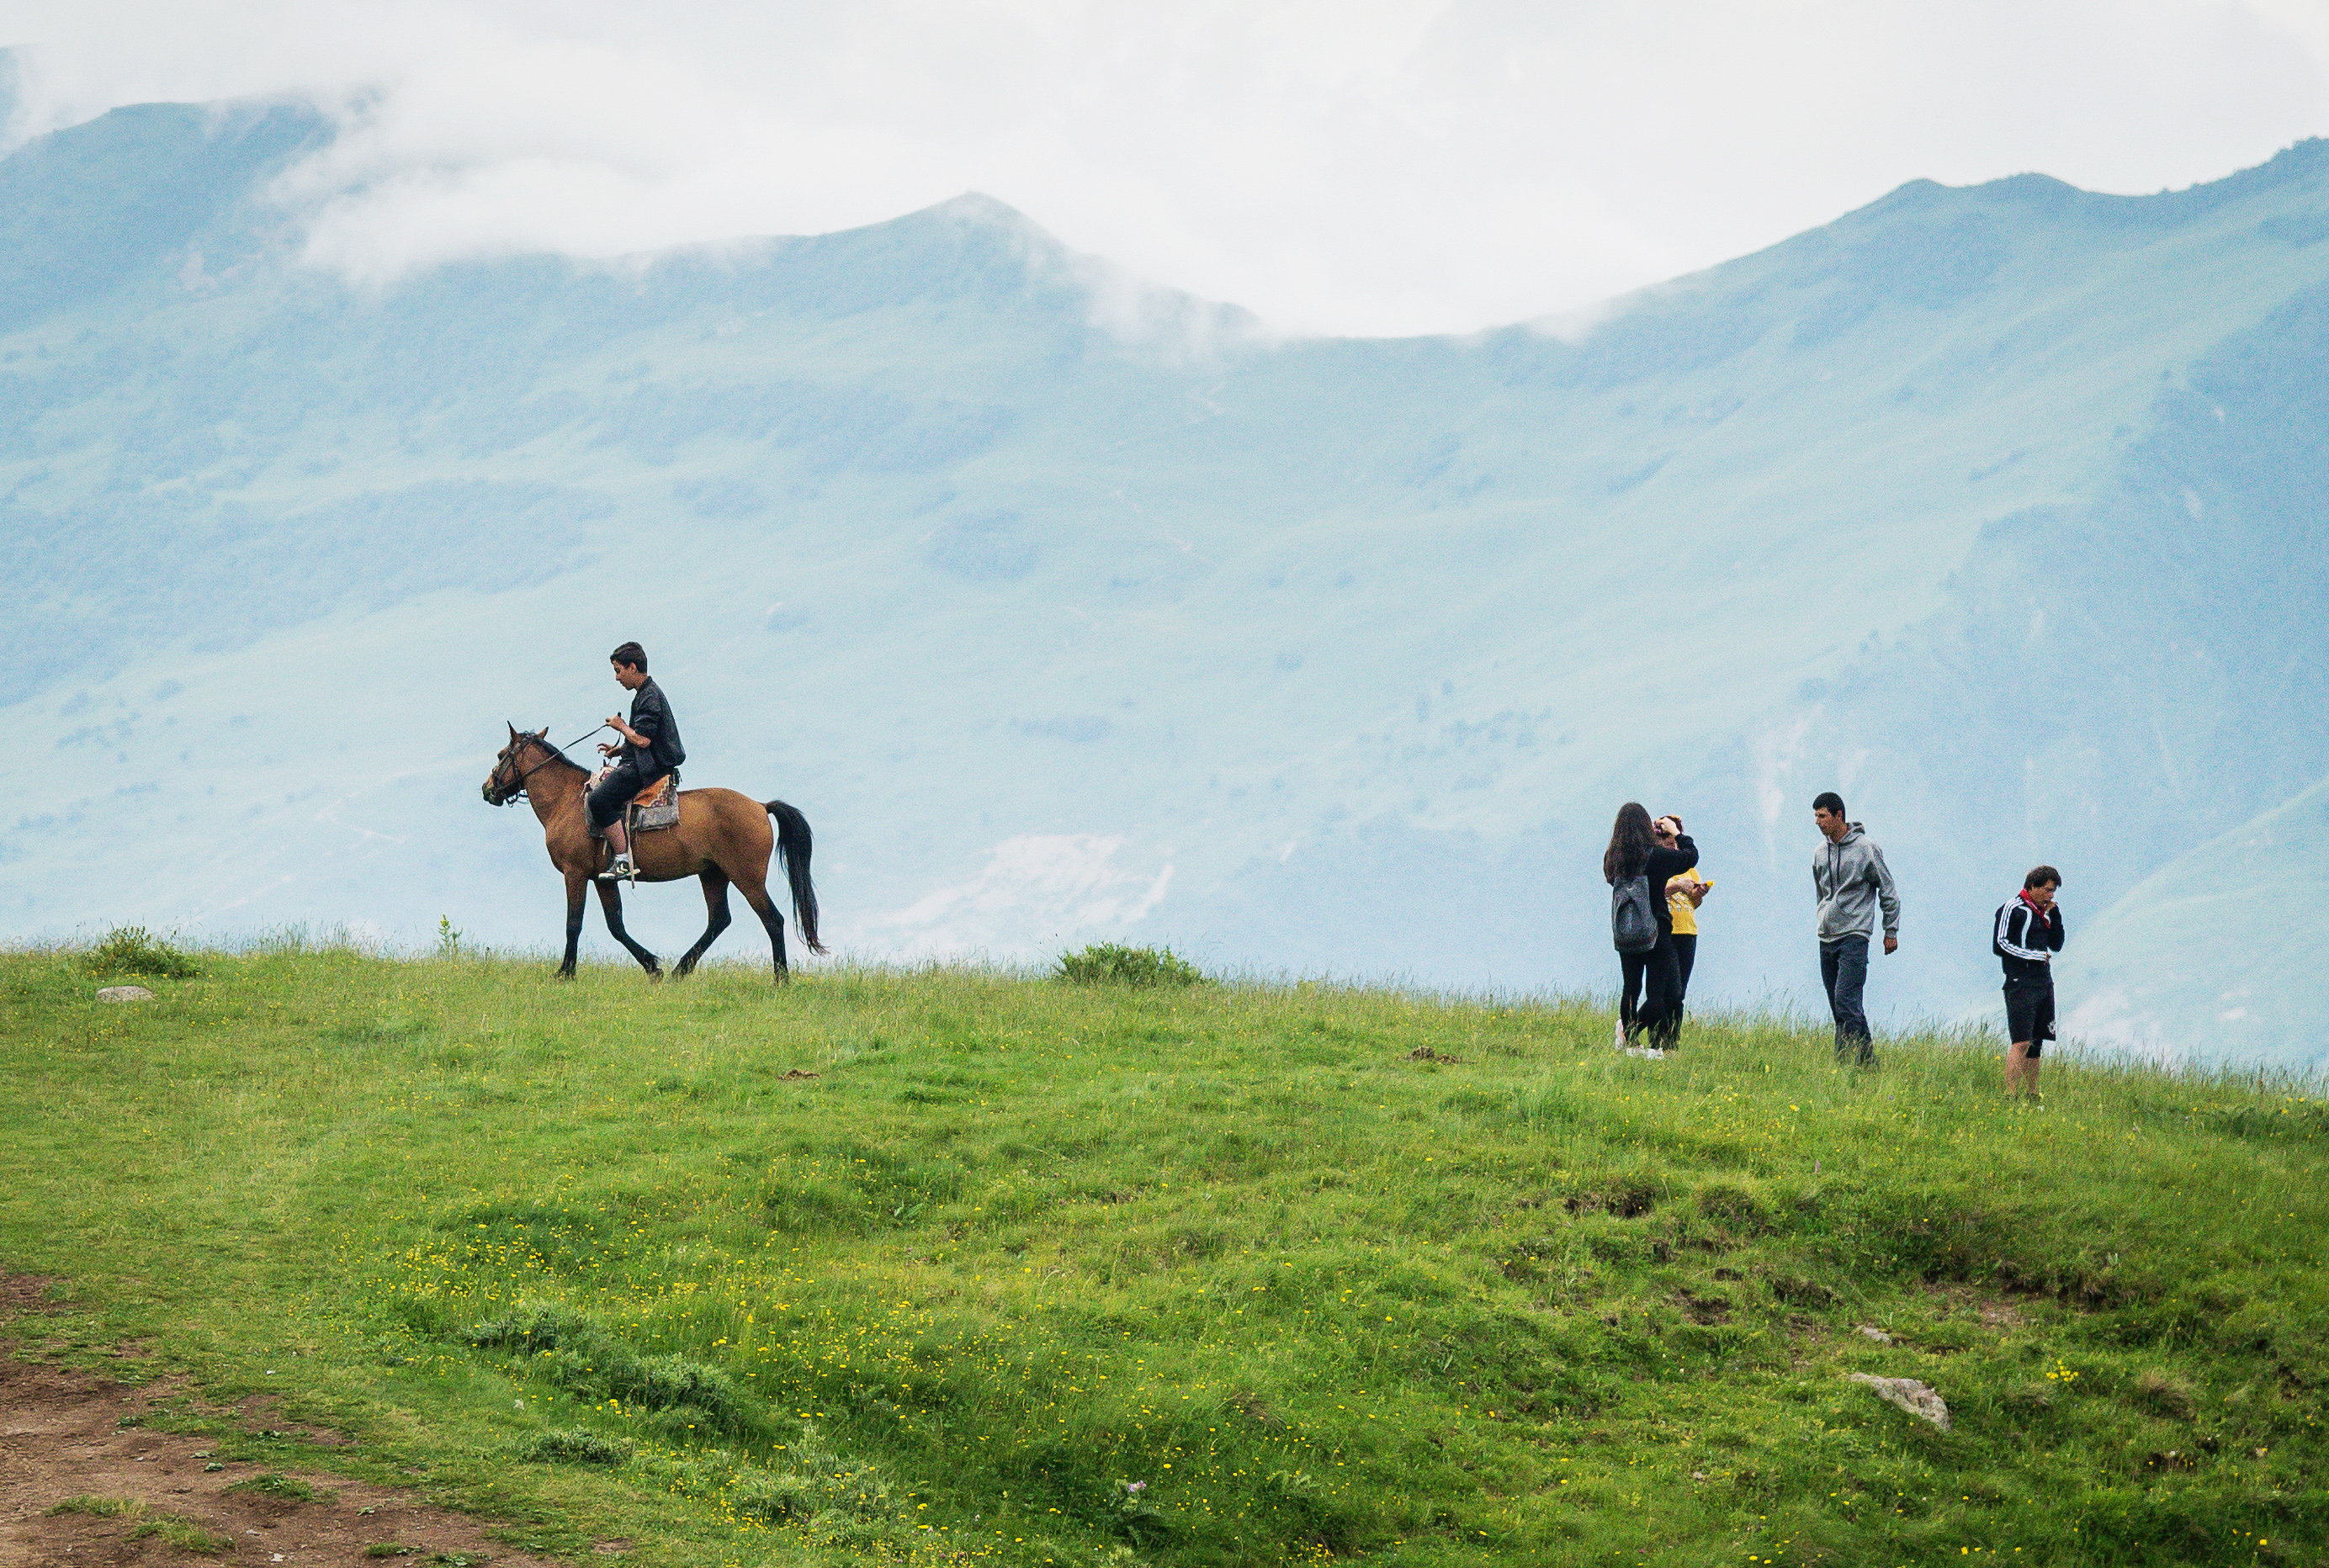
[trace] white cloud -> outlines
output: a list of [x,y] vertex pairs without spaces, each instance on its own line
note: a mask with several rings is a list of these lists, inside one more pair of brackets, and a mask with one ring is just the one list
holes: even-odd
[[541,248],[598,255],[758,232],[808,232],[875,221],[975,188],[1017,205],[1075,246],[1291,328],[1352,331],[1457,330],[1559,311],[1765,244],[1921,175],[1959,183],[2035,168],[2098,189],[2142,191],[2215,177],[2329,125],[2329,10],[2314,0],[1682,0],[1664,5],[1501,0],[1194,0],[1173,7],[1076,0],[829,0],[777,6],[687,0],[655,7],[530,0],[383,0],[360,6],[209,0],[9,0],[0,40],[28,46],[27,127],[59,125],[127,101],[277,93],[310,96],[347,117],[348,136],[300,185],[318,208],[316,258],[372,279],[460,254]]
[[1175,873],[1168,852],[1155,872],[1136,871],[1116,862],[1126,840],[1117,836],[1036,834],[1015,836],[993,846],[986,865],[969,881],[932,891],[901,911],[874,918],[875,946],[913,957],[952,957],[978,953],[1002,956],[1025,956],[1031,941],[1055,948],[1084,935],[1120,934],[1160,906]]

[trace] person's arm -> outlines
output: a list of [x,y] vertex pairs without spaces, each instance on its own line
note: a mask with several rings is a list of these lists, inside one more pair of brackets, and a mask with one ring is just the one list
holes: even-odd
[[1680,856],[1679,867],[1680,870],[1689,870],[1698,865],[1699,852],[1692,838],[1685,834],[1676,834],[1674,850],[1669,852]]
[[1883,948],[1888,954],[1897,950],[1900,918],[1900,902],[1894,882],[1881,850],[1871,844],[1872,872],[1876,881],[1884,936]]
[[2049,948],[2055,953],[2061,950],[2065,938],[2063,917],[2060,904],[2050,906],[2046,936]]

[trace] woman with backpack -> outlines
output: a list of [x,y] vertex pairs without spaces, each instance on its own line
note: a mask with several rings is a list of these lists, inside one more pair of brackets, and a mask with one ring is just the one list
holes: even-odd
[[[1620,1024],[1629,1043],[1662,1052],[1674,1046],[1680,1020],[1681,979],[1665,888],[1669,880],[1695,868],[1699,854],[1691,837],[1676,831],[1670,845],[1661,844],[1645,807],[1630,801],[1618,811],[1603,864],[1605,880],[1612,887],[1612,941],[1621,959]],[[1644,993],[1637,1007],[1630,1002],[1636,984]]]

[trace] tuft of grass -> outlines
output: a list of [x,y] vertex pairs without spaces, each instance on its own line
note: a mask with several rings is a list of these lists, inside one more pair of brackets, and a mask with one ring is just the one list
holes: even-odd
[[1114,944],[1093,944],[1077,953],[1062,954],[1056,962],[1055,978],[1081,985],[1117,985],[1142,988],[1164,986],[1184,987],[1204,984],[1204,976],[1193,966],[1166,948],[1136,947]]
[[137,975],[156,978],[191,979],[203,972],[187,954],[142,926],[117,927],[82,958],[84,970],[99,976]]
[[69,1498],[46,1510],[49,1516],[75,1514],[98,1517],[140,1517],[147,1512],[149,1506],[141,1500],[90,1495]]
[[627,1463],[633,1456],[636,1445],[629,1439],[610,1438],[586,1428],[571,1428],[541,1434],[522,1448],[523,1456],[529,1460],[614,1466]]
[[202,1554],[216,1554],[230,1551],[234,1544],[231,1538],[177,1515],[161,1514],[149,1517],[130,1532],[127,1539],[156,1538],[174,1549]]
[[273,1472],[267,1472],[230,1484],[225,1489],[229,1492],[246,1493],[273,1498],[311,1502],[319,1500],[321,1495],[308,1483],[297,1478]]
[[155,1512],[146,1502],[137,1499],[96,1496],[79,1496],[66,1499],[45,1511],[50,1515],[77,1514],[94,1517],[124,1519],[136,1524],[123,1539],[132,1541],[154,1537],[176,1549],[204,1554],[215,1554],[231,1549],[231,1538],[211,1531],[182,1516]]
[[2156,1368],[2146,1368],[2137,1376],[2133,1387],[2133,1394],[2138,1404],[2156,1414],[2183,1421],[2192,1420],[2198,1412],[2197,1397],[2192,1385],[2187,1379]]

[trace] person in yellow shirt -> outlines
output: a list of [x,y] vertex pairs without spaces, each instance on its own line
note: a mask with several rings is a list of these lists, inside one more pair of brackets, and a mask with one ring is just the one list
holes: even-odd
[[[1676,1023],[1680,1020],[1693,962],[1698,932],[1694,913],[1714,884],[1697,868],[1667,880],[1666,894],[1673,922],[1673,939],[1682,983],[1675,999]],[[1654,823],[1654,831],[1660,844],[1670,846],[1684,831],[1679,816],[1668,813]]]

